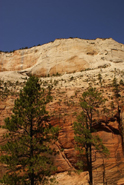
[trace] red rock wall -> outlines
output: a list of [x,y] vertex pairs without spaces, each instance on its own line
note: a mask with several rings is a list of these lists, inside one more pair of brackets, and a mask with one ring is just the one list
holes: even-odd
[[[72,125],[76,118],[75,112],[79,113],[82,110],[79,106],[79,100],[80,94],[76,97],[69,96],[69,94],[72,95],[71,90],[67,90],[66,94],[61,94],[61,90],[57,93],[53,90],[53,102],[47,105],[47,108],[52,115],[51,120],[51,125],[59,125],[61,128],[59,135],[58,142],[54,145],[59,152],[55,159],[55,165],[57,166],[58,172],[63,172],[69,170],[74,170],[77,158],[77,152],[75,149],[74,134]],[[102,138],[103,142],[110,152],[110,155],[108,159],[105,158],[97,152],[94,149],[92,153],[93,157],[93,176],[95,184],[100,183],[107,182],[107,184],[116,184],[118,180],[124,176],[124,157],[122,147],[122,140],[120,132],[118,126],[119,125],[118,120],[116,114],[118,110],[116,105],[114,112],[114,118],[110,117],[107,118],[104,116],[98,119],[101,120],[101,125],[99,124],[94,128],[97,129],[97,134]],[[8,98],[0,102],[0,122],[2,126],[4,123],[4,118],[5,118],[11,115],[15,97],[9,96]],[[0,138],[2,144],[2,134],[6,131],[0,128]],[[123,108],[121,110],[121,118],[123,122],[123,113],[124,115]],[[1,173],[4,173],[4,168],[1,168]],[[60,97],[61,99],[63,101],[60,101]],[[106,125],[106,120],[108,121]]]

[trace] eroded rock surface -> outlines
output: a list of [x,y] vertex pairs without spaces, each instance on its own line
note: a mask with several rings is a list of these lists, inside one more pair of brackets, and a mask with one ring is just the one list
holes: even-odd
[[87,69],[108,68],[106,67],[112,68],[110,67],[116,68],[124,66],[124,45],[116,42],[112,39],[105,39],[87,40],[75,38],[71,39],[57,39],[53,42],[39,46],[33,47],[29,49],[24,49],[15,51],[10,53],[6,53],[2,52],[0,54],[0,71],[10,71],[21,72],[25,73],[29,75],[35,75],[40,77],[43,76],[53,76],[51,75],[70,73],[79,72]]
[[[93,170],[94,184],[99,184],[104,182],[108,184],[115,184],[120,183],[124,175],[124,169],[123,136],[122,127],[123,129],[124,107],[124,87],[122,83],[119,87],[120,92],[120,96],[117,100],[114,95],[112,84],[113,78],[116,77],[119,85],[120,80],[124,81],[124,45],[116,42],[112,39],[98,39],[94,40],[72,39],[60,39],[42,46],[38,46],[30,49],[18,50],[13,53],[0,53],[0,61],[1,67],[0,78],[2,83],[0,91],[5,86],[7,81],[9,82],[9,89],[11,93],[6,97],[2,97],[0,100],[0,124],[4,126],[4,119],[12,114],[12,110],[14,105],[14,100],[19,96],[14,92],[19,92],[27,78],[32,74],[41,77],[43,88],[49,85],[53,85],[52,93],[53,101],[47,105],[47,109],[52,116],[51,119],[51,124],[60,126],[61,128],[59,135],[58,141],[55,146],[59,153],[55,159],[55,164],[57,167],[57,172],[74,171],[76,166],[77,156],[77,152],[75,149],[73,122],[76,121],[76,111],[77,115],[81,110],[79,104],[79,100],[83,92],[91,85],[97,88],[107,100],[106,106],[110,111],[107,113],[102,113],[99,118],[97,117],[98,122],[93,126],[97,130],[97,134],[102,138],[104,144],[110,151],[110,155],[108,159],[105,158],[93,149]],[[57,177],[62,182],[61,185],[68,184],[83,184],[83,182],[79,176],[79,183],[78,180],[72,182],[70,177],[63,173],[63,174]],[[3,143],[2,136],[6,131],[6,130],[0,128],[0,142]],[[4,173],[4,168],[0,166],[0,174]],[[102,78],[100,83],[98,76],[99,72]],[[62,76],[51,76],[57,74],[58,72]],[[118,105],[120,109],[120,117],[118,114]],[[50,77],[43,78],[43,76],[48,76],[49,73]],[[115,105],[111,106],[113,101]],[[18,81],[19,83],[11,84]]]

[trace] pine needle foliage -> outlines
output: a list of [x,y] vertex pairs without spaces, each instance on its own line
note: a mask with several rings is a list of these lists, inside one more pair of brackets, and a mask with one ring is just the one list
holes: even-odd
[[119,87],[119,83],[118,85],[116,77],[114,77],[113,81],[113,85],[114,89],[113,87],[114,94],[116,98],[119,98],[120,96],[119,91],[120,93]]
[[51,89],[49,88],[45,90],[41,89],[39,81],[37,77],[32,76],[28,80],[24,88],[20,92],[19,98],[15,101],[12,116],[5,119],[5,127],[7,130],[7,134],[3,136],[6,138],[6,143],[1,148],[1,153],[0,162],[6,165],[6,173],[3,177],[0,182],[11,185],[35,185],[40,183],[44,184],[47,176],[50,176],[55,169],[53,165],[52,156],[56,153],[54,149],[51,149],[49,143],[53,144],[57,138],[58,131],[58,127],[52,127],[49,123],[49,117],[48,113],[45,108],[45,106],[51,99],[51,95],[50,91]]
[[96,132],[93,128],[93,123],[95,112],[96,114],[98,110],[97,109],[100,105],[104,104],[105,101],[101,94],[94,88],[90,88],[82,94],[82,98],[80,100],[80,105],[82,109],[82,111],[78,117],[77,118],[77,122],[74,122],[74,126],[73,124],[74,129],[75,139],[77,147],[77,149],[79,152],[79,156],[78,167],[81,169],[83,169],[85,165],[83,162],[84,158],[86,159],[86,165],[88,169],[90,178],[90,183],[91,185],[93,184],[92,165],[92,150],[93,148],[102,154],[104,154],[106,157],[109,153],[109,152],[107,148],[103,145],[102,141],[98,135],[92,133]]

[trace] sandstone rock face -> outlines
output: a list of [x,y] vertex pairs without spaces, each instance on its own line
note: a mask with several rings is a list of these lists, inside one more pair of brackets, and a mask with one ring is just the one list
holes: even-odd
[[[101,123],[94,126],[97,131],[97,134],[102,138],[103,142],[110,152],[109,159],[105,158],[93,149],[93,176],[95,185],[100,184],[107,183],[107,185],[121,183],[124,175],[124,158],[122,137],[123,135],[122,129],[124,124],[124,85],[119,85],[120,97],[115,100],[112,84],[113,79],[115,75],[119,84],[122,79],[124,82],[124,45],[118,43],[112,39],[107,39],[85,40],[76,38],[74,39],[63,39],[55,40],[54,42],[28,49],[18,50],[13,53],[0,53],[0,62],[1,66],[0,79],[5,81],[1,81],[0,91],[6,85],[5,82],[9,82],[8,86],[10,93],[7,97],[3,98],[0,98],[0,124],[4,126],[4,119],[12,114],[12,110],[14,105],[14,101],[17,97],[16,93],[23,87],[24,83],[30,74],[39,76],[42,81],[42,85],[44,88],[49,85],[53,85],[52,94],[54,100],[47,105],[47,109],[52,116],[51,121],[51,125],[59,125],[61,128],[59,135],[58,141],[55,145],[55,147],[59,152],[55,159],[55,164],[57,167],[57,178],[61,181],[60,185],[69,184],[80,185],[89,183],[83,179],[88,178],[86,174],[80,176],[71,175],[73,176],[68,176],[65,171],[74,171],[76,167],[77,155],[77,151],[75,150],[75,146],[73,126],[73,122],[76,121],[76,111],[77,115],[81,110],[79,104],[79,100],[83,92],[91,85],[99,90],[107,100],[106,106],[109,110],[109,113],[105,113],[100,115],[99,119]],[[2,136],[6,131],[0,128],[0,142],[3,143]],[[102,83],[100,84],[98,77],[99,72],[102,77]],[[0,174],[4,173],[4,167],[0,167]],[[120,108],[120,117],[118,114],[118,104]],[[51,76],[57,74],[58,72],[62,76]],[[48,73],[50,77],[42,77],[44,76],[48,76]],[[113,106],[110,105],[114,102]],[[18,83],[14,82],[18,81]]]
[[106,39],[86,40],[75,38],[73,39],[57,39],[53,42],[48,43],[41,46],[37,46],[29,49],[24,49],[15,51],[11,53],[7,53],[1,52],[0,55],[0,71],[13,71],[17,72],[25,73],[29,75],[35,75],[40,77],[45,76],[53,76],[51,75],[70,73],[79,72],[88,69],[107,68],[105,67],[113,68],[117,68],[123,66],[124,68],[124,45],[118,43],[112,39]]
[[[75,120],[76,122],[76,116],[73,116],[75,112],[79,113],[81,110],[79,106],[78,100],[82,92],[81,88],[77,88],[78,91],[77,98],[74,94],[74,89],[67,88],[65,92],[64,89],[57,89],[52,91],[53,98],[53,102],[47,105],[47,109],[51,115],[55,112],[57,113],[51,118],[51,125],[59,125],[61,128],[59,135],[58,141],[55,145],[56,150],[60,152],[55,158],[55,164],[57,168],[57,172],[74,171],[75,169],[77,158],[77,151],[75,150],[74,133],[72,125]],[[117,119],[112,117],[107,117],[103,115],[103,117],[100,117],[101,121],[101,125],[96,125],[95,129],[97,130],[97,133],[103,141],[103,142],[110,152],[109,158],[105,158],[93,149],[93,172],[94,184],[99,184],[104,182],[108,184],[117,184],[118,180],[123,178],[124,174],[124,158],[122,146],[122,141],[121,134],[119,131],[119,125]],[[15,97],[11,96],[1,102],[0,111],[1,109],[0,120],[1,124],[4,125],[4,118],[11,115]],[[75,180],[70,176],[63,174],[59,175],[61,176],[57,175],[57,179],[61,182],[61,185],[67,182],[73,182],[73,184],[76,184]],[[2,136],[7,130],[0,129],[0,136],[1,144],[3,143]],[[84,180],[82,174],[82,180],[80,176],[73,177],[77,179],[80,185]],[[108,89],[102,87],[102,91],[104,88],[104,96],[108,94]],[[117,113],[117,106],[115,103],[115,108],[113,114]],[[1,174],[5,172],[4,167],[1,166]],[[121,95],[124,95],[124,88],[123,91]],[[123,106],[121,112],[123,115]],[[109,94],[111,91],[109,87]],[[64,177],[65,176],[65,181],[63,181]],[[105,124],[107,119],[107,125]],[[61,101],[59,101],[61,97]]]
[[117,183],[117,185],[123,185],[124,183],[124,178],[120,179]]
[[[123,145],[124,147],[124,105],[121,109],[120,118],[120,127],[122,135]],[[124,148],[123,149],[124,151]]]
[[55,174],[56,180],[58,183],[58,185],[89,185],[89,176],[88,172],[83,172],[79,174],[78,174],[74,172],[70,172],[70,175],[69,172],[63,172],[65,173],[60,173],[56,175]]

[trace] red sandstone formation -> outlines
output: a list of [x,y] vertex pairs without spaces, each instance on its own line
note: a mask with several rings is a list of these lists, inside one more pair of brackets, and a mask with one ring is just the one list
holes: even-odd
[[[59,153],[55,159],[55,164],[57,167],[57,172],[74,171],[76,167],[77,156],[77,152],[75,149],[75,145],[73,127],[73,122],[76,121],[76,113],[78,114],[81,110],[79,104],[79,100],[82,93],[86,90],[89,85],[97,88],[107,100],[105,104],[109,111],[106,113],[101,112],[99,116],[97,114],[94,121],[94,127],[97,131],[97,134],[102,138],[103,142],[110,152],[109,158],[105,158],[93,149],[92,153],[93,157],[93,177],[95,185],[102,183],[122,185],[122,179],[124,176],[124,101],[124,85],[119,85],[120,97],[116,99],[113,92],[112,81],[115,75],[116,76],[118,83],[124,79],[124,45],[116,42],[111,39],[101,40],[103,39],[97,39],[93,41],[90,41],[78,39],[69,39],[67,40],[57,40],[53,43],[50,43],[45,45],[23,50],[19,50],[9,54],[2,53],[0,54],[1,60],[1,69],[0,78],[6,80],[1,84],[0,91],[4,91],[5,82],[10,81],[8,87],[10,91],[9,95],[5,98],[0,95],[0,124],[4,126],[4,119],[12,114],[12,110],[14,105],[14,101],[18,96],[14,93],[19,91],[23,85],[23,83],[30,74],[34,74],[38,76],[55,75],[60,72],[61,76],[54,76],[45,78],[41,78],[42,82],[42,86],[46,87],[49,84],[53,85],[52,93],[53,97],[53,101],[47,105],[47,109],[50,113],[51,117],[51,124],[60,126],[61,128],[59,135],[58,141],[55,146]],[[78,185],[77,180],[71,181],[74,175],[72,175],[70,181],[68,176],[64,173],[57,177],[62,180],[64,174],[68,184],[73,184],[73,182]],[[2,135],[7,131],[1,128],[0,129],[0,142],[3,143]],[[102,77],[102,83],[101,85],[98,79],[98,73],[101,73]],[[4,167],[0,167],[0,174],[4,173]],[[76,176],[75,178],[79,178],[80,184],[82,183],[81,178]],[[16,81],[16,85],[11,83]],[[86,181],[83,182],[86,185]],[[81,70],[88,69],[85,71]],[[60,185],[64,185],[64,183]]]

